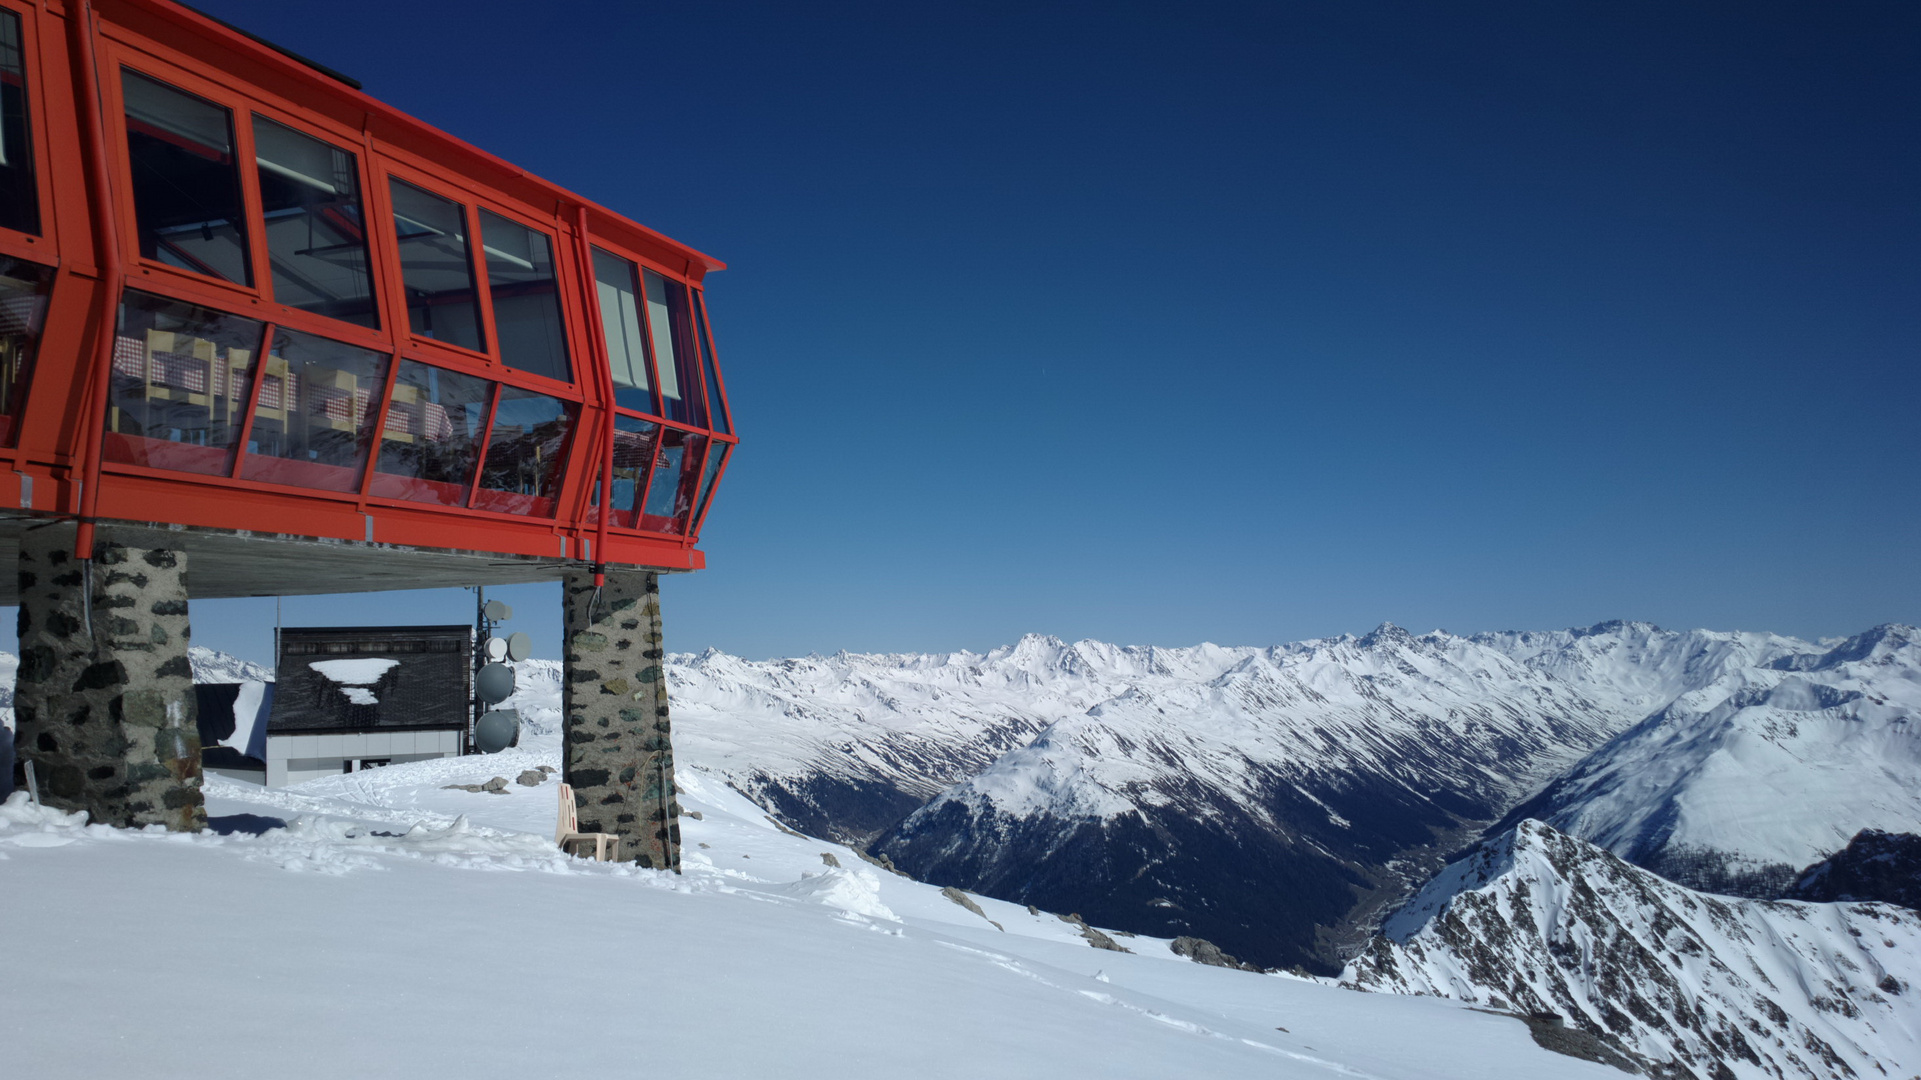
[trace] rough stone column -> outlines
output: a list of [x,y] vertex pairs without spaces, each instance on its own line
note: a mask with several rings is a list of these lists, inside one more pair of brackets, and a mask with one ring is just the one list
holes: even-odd
[[[93,822],[129,827],[160,824],[178,832],[206,827],[189,645],[187,554],[162,534],[99,532],[90,575],[72,553],[73,526],[54,525],[28,531],[22,538],[18,563],[20,664],[15,698],[18,755],[34,764],[44,802],[64,809],[88,811]],[[86,603],[90,576],[91,612]]]
[[647,861],[656,869],[680,870],[680,841],[657,575],[645,572],[608,570],[597,600],[591,573],[569,572],[563,582],[566,644],[563,677],[564,742],[562,776],[575,792],[581,832],[607,832],[620,836],[623,861]]

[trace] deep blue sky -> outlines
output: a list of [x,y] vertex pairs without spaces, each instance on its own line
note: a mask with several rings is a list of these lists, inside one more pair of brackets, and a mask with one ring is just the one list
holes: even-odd
[[[708,292],[743,445],[707,527],[710,570],[665,584],[670,647],[748,654],[984,648],[1029,631],[1139,643],[1270,643],[1397,622],[1418,629],[1550,628],[1619,617],[1820,637],[1921,615],[1921,4],[1608,3],[698,4],[198,0],[204,9],[358,77],[373,95],[731,263]],[[470,598],[288,599],[288,623],[463,619]],[[197,602],[196,640],[266,660],[271,601]],[[511,594],[549,656],[557,645],[556,590]]]

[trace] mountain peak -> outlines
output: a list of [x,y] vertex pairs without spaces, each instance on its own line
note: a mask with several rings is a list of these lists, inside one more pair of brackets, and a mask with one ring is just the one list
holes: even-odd
[[1392,645],[1411,647],[1416,643],[1416,638],[1408,631],[1390,621],[1385,621],[1356,641],[1361,648],[1372,648],[1383,645]]
[[1628,631],[1636,631],[1650,634],[1664,632],[1660,626],[1650,622],[1614,619],[1600,622],[1586,628],[1575,628],[1570,630],[1570,634],[1575,638],[1613,635]]

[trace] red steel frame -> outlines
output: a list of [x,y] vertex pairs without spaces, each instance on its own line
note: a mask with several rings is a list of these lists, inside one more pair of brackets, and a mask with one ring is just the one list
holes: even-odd
[[[88,534],[95,520],[146,522],[570,559],[677,570],[700,569],[699,531],[729,460],[701,499],[701,478],[710,455],[739,442],[735,435],[646,415],[663,429],[678,428],[704,436],[703,450],[683,466],[695,477],[684,536],[620,527],[591,503],[595,484],[612,493],[614,388],[600,322],[592,258],[595,245],[688,288],[690,331],[714,355],[701,283],[723,264],[396,111],[299,61],[167,0],[0,0],[20,20],[42,236],[0,230],[0,254],[56,268],[46,318],[10,446],[0,447],[0,501],[34,514],[77,519]],[[230,477],[190,474],[102,460],[105,414],[120,296],[127,286],[264,323],[264,347],[284,328],[382,352],[389,358],[359,491],[334,492],[240,479],[270,350],[260,348]],[[551,519],[385,498],[369,494],[400,362],[410,359],[492,381],[494,402],[508,385],[567,400],[579,409]],[[143,258],[138,250],[118,73],[124,66],[230,109],[254,285],[238,285]],[[357,158],[371,279],[382,330],[372,330],[275,303],[252,146],[255,114],[350,152]],[[458,202],[464,214],[487,352],[476,352],[410,333],[389,196],[390,178]],[[510,369],[500,362],[479,226],[482,208],[542,233],[552,242],[572,383]],[[732,423],[717,362],[712,377],[721,400],[704,403],[710,424]],[[704,400],[709,383],[704,370],[688,393]],[[472,486],[478,487],[487,447],[484,436]]]

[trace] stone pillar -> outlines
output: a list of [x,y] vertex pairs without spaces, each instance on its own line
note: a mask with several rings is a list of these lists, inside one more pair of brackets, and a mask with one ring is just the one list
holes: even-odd
[[646,861],[657,869],[680,870],[680,841],[657,575],[645,572],[608,570],[598,598],[591,573],[569,571],[563,582],[565,642],[563,682],[564,740],[561,774],[575,792],[580,831],[619,835],[623,861]]
[[93,822],[125,827],[161,824],[176,832],[204,829],[206,821],[189,645],[187,554],[163,533],[99,531],[90,572],[73,554],[74,527],[53,525],[27,531],[22,538],[18,563],[20,663],[15,698],[18,755],[34,765],[44,803],[68,810],[87,810]]

